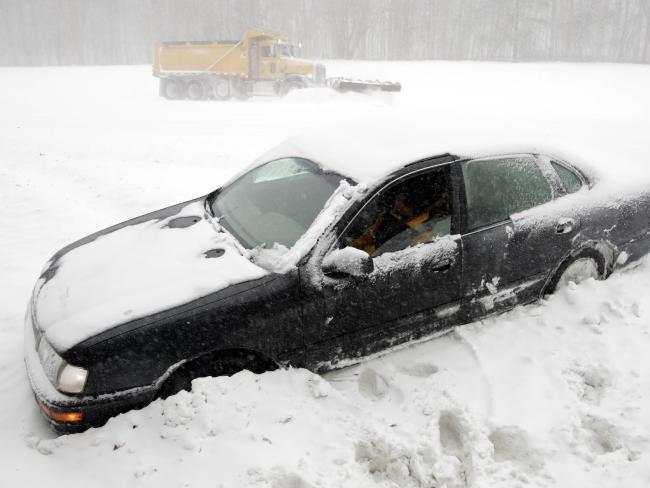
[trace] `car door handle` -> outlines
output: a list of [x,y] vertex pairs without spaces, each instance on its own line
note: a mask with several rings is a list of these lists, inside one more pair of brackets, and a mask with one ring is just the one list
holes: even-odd
[[573,231],[576,225],[573,219],[564,218],[559,220],[556,226],[556,234],[567,234]]
[[435,265],[431,268],[431,271],[436,272],[440,272],[449,270],[451,267],[451,261],[444,261],[446,262],[442,262]]

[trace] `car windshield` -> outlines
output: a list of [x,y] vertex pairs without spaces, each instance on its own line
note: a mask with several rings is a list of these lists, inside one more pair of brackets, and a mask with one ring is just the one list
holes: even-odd
[[291,248],[311,225],[343,178],[339,174],[324,172],[317,164],[305,159],[292,157],[271,161],[248,172],[218,192],[211,203],[212,212],[222,225],[238,239],[247,249],[262,246],[270,247],[275,243]]

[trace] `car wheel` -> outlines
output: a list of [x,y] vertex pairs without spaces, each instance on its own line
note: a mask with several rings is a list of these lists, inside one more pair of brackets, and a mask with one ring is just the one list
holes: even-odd
[[598,251],[591,249],[585,249],[572,258],[566,261],[557,271],[553,279],[546,288],[545,294],[551,293],[566,287],[572,282],[578,284],[590,278],[601,280],[606,277],[605,268],[605,262],[603,257]]
[[182,390],[191,391],[191,383],[193,379],[204,377],[230,376],[245,369],[258,374],[278,367],[270,362],[246,353],[247,352],[238,352],[217,357],[209,355],[197,358],[182,365],[167,378],[162,385],[158,393],[158,397],[165,398]]
[[183,390],[187,391],[191,391],[191,383],[192,379],[190,372],[182,369],[174,372],[170,377],[165,380],[158,393],[158,397],[164,399]]

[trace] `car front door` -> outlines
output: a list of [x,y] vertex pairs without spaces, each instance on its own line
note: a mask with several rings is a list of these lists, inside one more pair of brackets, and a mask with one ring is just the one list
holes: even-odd
[[463,292],[468,320],[503,310],[539,297],[550,273],[570,250],[580,223],[554,214],[553,200],[558,193],[557,183],[552,176],[550,166],[532,154],[470,160],[460,163],[463,178],[465,207],[462,238],[463,258]]
[[320,263],[313,268],[321,274],[315,279],[307,273],[303,285],[307,298],[302,318],[309,324],[305,335],[308,348],[309,365],[317,369],[321,366],[328,367],[340,360],[357,358],[433,332],[456,322],[460,312],[461,242],[456,230],[458,226],[458,192],[454,191],[452,163],[425,168],[398,177],[371,197],[349,223],[324,255],[349,246],[366,251],[371,257],[374,270],[362,276],[323,272]]

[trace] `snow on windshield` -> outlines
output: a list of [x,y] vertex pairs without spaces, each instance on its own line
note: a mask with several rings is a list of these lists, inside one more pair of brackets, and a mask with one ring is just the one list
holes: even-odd
[[323,173],[321,168],[309,160],[298,158],[283,158],[271,161],[250,171],[229,184],[217,194],[211,204],[214,214],[222,225],[236,236],[245,247],[250,248],[270,246],[277,244],[291,248],[311,225],[342,179],[340,175]]

